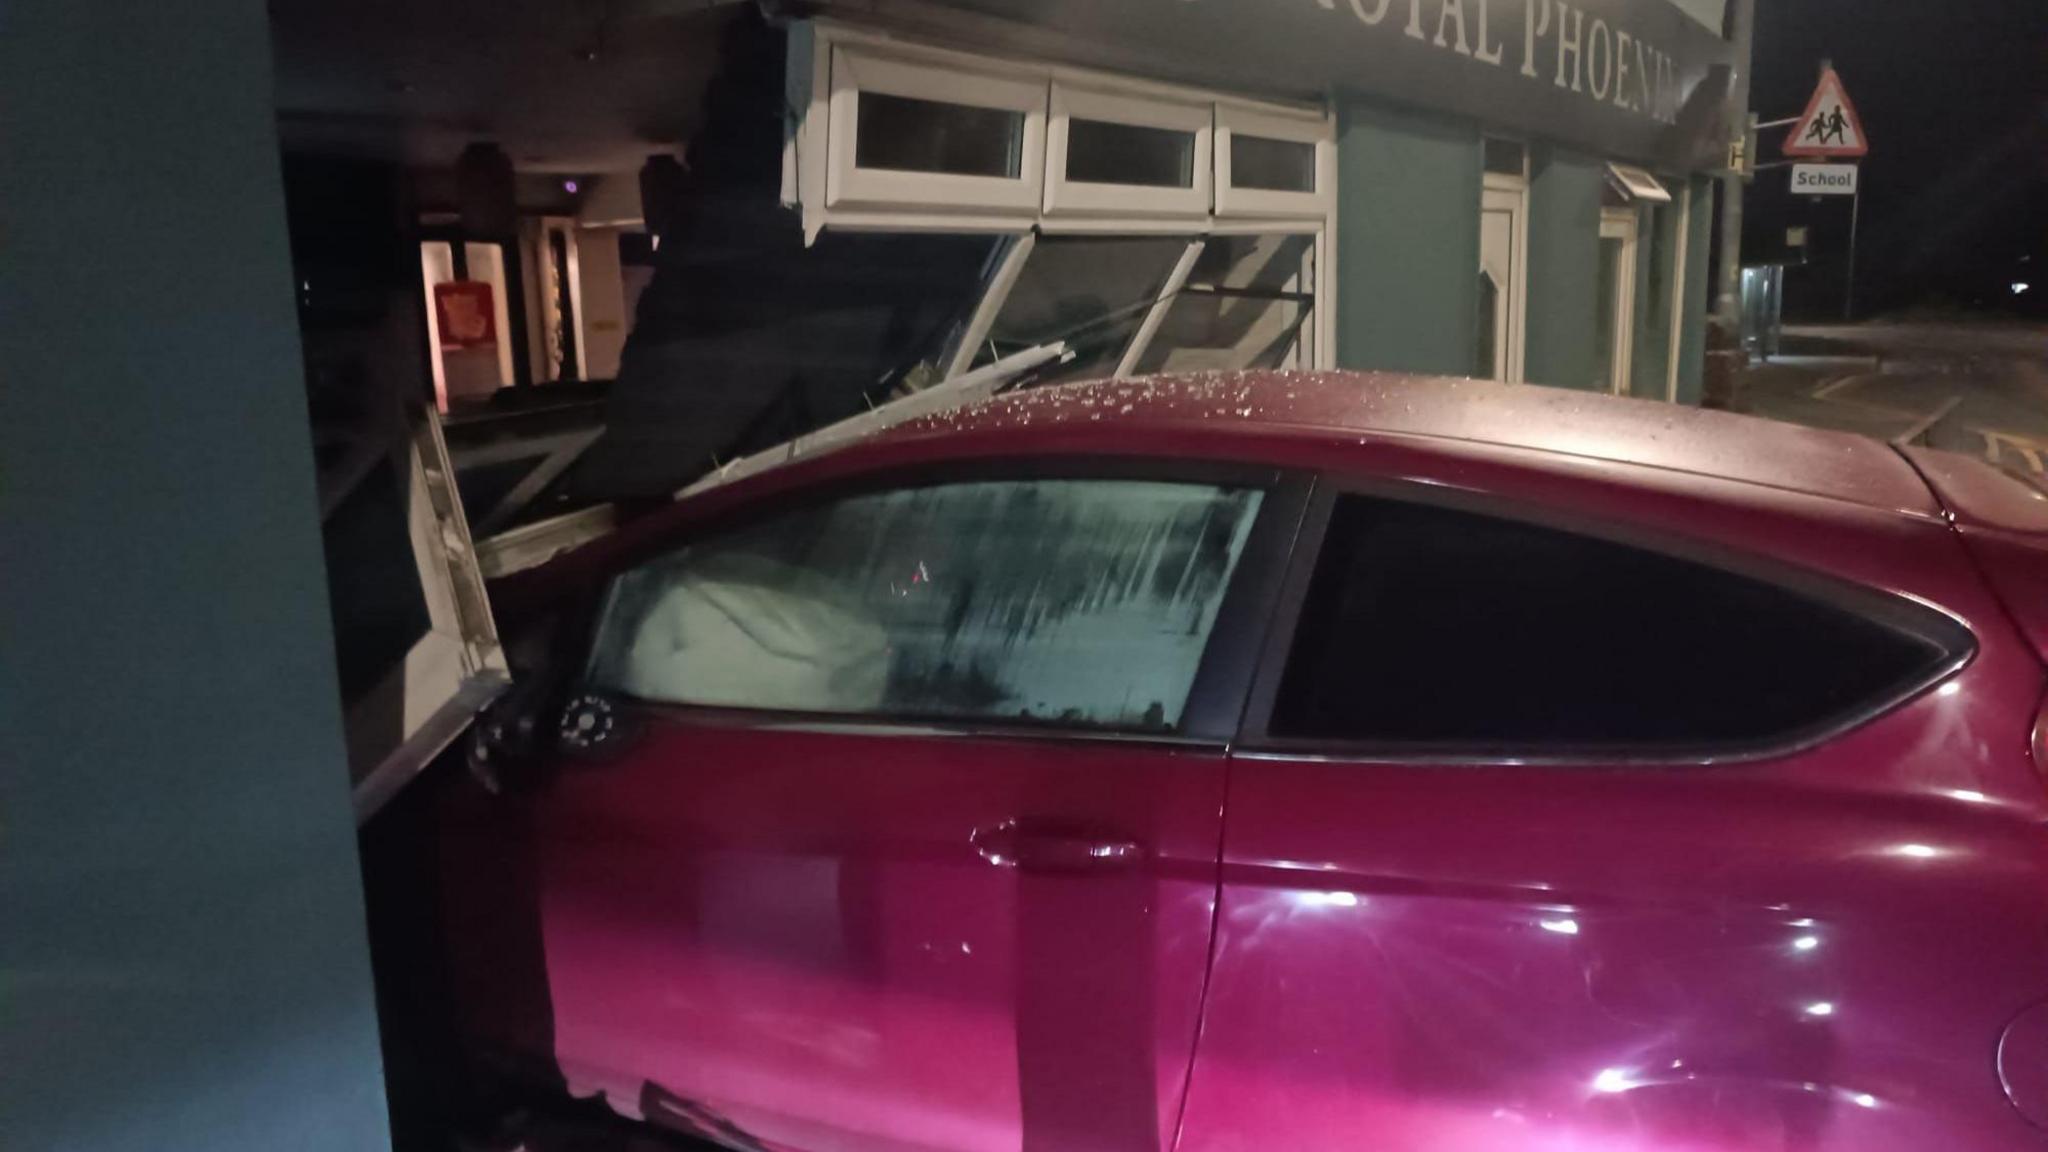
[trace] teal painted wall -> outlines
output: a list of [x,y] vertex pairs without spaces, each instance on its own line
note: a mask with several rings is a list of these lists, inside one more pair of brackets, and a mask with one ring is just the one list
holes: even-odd
[[1605,162],[1565,152],[1539,148],[1532,158],[1529,204],[1528,245],[1529,274],[1525,347],[1525,379],[1532,383],[1580,389],[1603,389],[1606,382],[1597,378],[1596,346],[1600,207]]
[[1340,367],[1470,375],[1473,361],[1481,178],[1479,135],[1474,125],[1433,118],[1358,99],[1339,99],[1336,334]]
[[1706,328],[1712,279],[1711,227],[1714,204],[1713,180],[1703,177],[1692,180],[1692,197],[1688,229],[1684,324],[1681,332],[1677,400],[1681,404],[1698,405],[1702,394]]
[[1640,211],[1638,258],[1630,395],[1661,400],[1667,397],[1672,334],[1672,292],[1676,289],[1677,255],[1683,232],[1677,182],[1666,179],[1665,183],[1674,193],[1672,203],[1645,205]]
[[280,180],[268,22],[264,0],[169,5],[153,0],[10,0],[0,6],[0,322],[0,734],[0,1144],[11,1150],[379,1152],[388,1136]]

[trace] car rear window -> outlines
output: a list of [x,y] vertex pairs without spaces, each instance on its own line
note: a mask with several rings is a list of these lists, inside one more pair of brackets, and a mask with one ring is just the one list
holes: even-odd
[[1537,751],[1755,747],[1795,738],[1896,699],[1948,666],[1965,640],[1930,625],[1925,632],[1824,597],[1668,554],[1513,520],[1419,504],[1344,495],[1337,500],[1268,726],[1272,736],[1510,751]]
[[638,699],[677,704],[912,718],[967,718],[1162,732],[1177,731],[1215,619],[1263,499],[1261,489],[1134,480],[1038,479],[949,484],[861,494],[802,508],[702,540],[617,577],[608,593],[588,672],[594,687]]

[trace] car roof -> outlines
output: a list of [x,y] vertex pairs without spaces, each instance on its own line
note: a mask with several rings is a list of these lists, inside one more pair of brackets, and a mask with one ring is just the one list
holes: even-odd
[[1069,445],[1075,435],[1099,434],[1106,446],[1131,443],[1153,431],[1187,434],[1252,432],[1282,439],[1381,434],[1495,445],[1571,458],[1587,458],[1761,485],[1919,517],[1939,517],[1942,508],[1912,465],[1888,445],[1865,437],[1686,406],[1561,388],[1381,372],[1256,371],[1156,376],[1055,385],[1014,391],[954,411],[918,418],[879,436],[876,445],[962,432],[1002,432],[1026,441],[1055,431]]

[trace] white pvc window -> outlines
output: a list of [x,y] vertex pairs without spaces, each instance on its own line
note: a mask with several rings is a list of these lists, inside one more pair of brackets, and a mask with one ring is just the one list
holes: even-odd
[[1608,163],[1606,172],[1608,183],[1627,199],[1651,203],[1669,203],[1672,198],[1670,193],[1656,177],[1644,169],[1619,163]]
[[1216,107],[1217,216],[1274,217],[1325,217],[1333,210],[1335,181],[1335,145],[1331,122],[1327,116],[1306,111],[1297,113],[1220,101]]
[[830,90],[825,201],[827,208],[939,212],[1036,218],[1042,200],[1045,159],[1046,84],[1042,78],[989,66],[971,69],[956,61],[893,55],[877,49],[834,45],[830,53]]
[[1212,105],[1206,102],[1172,100],[1055,81],[1051,89],[1046,206],[1048,216],[1064,213],[1163,216],[1202,219],[1210,212],[1213,186]]
[[1171,291],[1172,277],[1189,244],[1183,237],[1075,235],[1039,238],[980,343],[972,362],[977,367],[1026,349],[1055,341],[1063,342],[1073,358],[1038,377],[1040,382],[1113,376],[1147,317]]
[[[826,229],[1007,234],[980,296],[948,343],[942,379],[956,376],[989,359],[990,347],[1058,343],[1067,359],[1055,376],[1129,374],[1158,361],[1148,353],[1163,329],[1170,345],[1200,329],[1191,359],[1316,367],[1330,363],[1336,349],[1328,315],[1334,288],[1327,251],[1337,193],[1334,121],[1324,108],[1247,101],[1115,75],[927,48],[828,22],[800,21],[790,31],[783,201],[800,208],[808,240]],[[1090,260],[1081,246],[1052,245],[1039,259],[1034,247],[1069,235],[1114,238],[1172,237],[1182,248],[1162,282],[1153,252],[1136,267],[1154,296],[1133,298],[1116,275],[1114,292],[1067,286],[1056,265]],[[1285,287],[1238,288],[1188,281],[1210,238],[1281,237],[1303,268]],[[1228,239],[1207,257],[1212,264],[1238,239]],[[1257,315],[1232,343],[1224,335]]]
[[808,236],[824,228],[1013,231],[1036,224],[1050,231],[1205,231],[1203,224],[1243,231],[1287,221],[1327,223],[1335,211],[1335,125],[1325,109],[1245,101],[1107,74],[976,56],[881,39],[857,29],[806,21],[791,29],[787,98],[791,114],[784,158],[784,200],[802,207]]
[[1159,317],[1130,366],[1136,374],[1288,368],[1301,366],[1315,301],[1314,236],[1305,234],[1246,234],[1214,236],[1206,239],[1177,291],[1161,302]]

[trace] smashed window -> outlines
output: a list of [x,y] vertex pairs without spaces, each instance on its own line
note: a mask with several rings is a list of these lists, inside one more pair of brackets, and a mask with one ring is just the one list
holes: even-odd
[[1139,373],[1265,369],[1289,366],[1298,361],[1298,344],[1314,303],[1310,262],[1315,237],[1308,235],[1220,235],[1208,238],[1184,285],[1168,305],[1155,335],[1136,365]]
[[1158,299],[1175,264],[1189,246],[1186,238],[1169,237],[1047,237],[1038,239],[975,359],[976,367],[1021,350],[1063,339],[1075,357],[1054,372],[1041,375],[1040,382],[1113,376],[1128,345]]
[[792,513],[692,545],[618,577],[609,593],[589,667],[593,686],[650,702],[909,717],[1011,720],[1152,731],[1176,731],[1221,601],[1262,501],[1258,489],[1127,480],[1038,480],[965,483],[860,495]]

